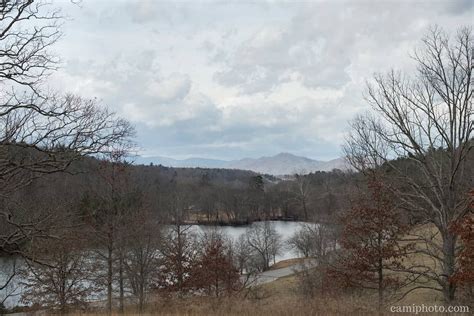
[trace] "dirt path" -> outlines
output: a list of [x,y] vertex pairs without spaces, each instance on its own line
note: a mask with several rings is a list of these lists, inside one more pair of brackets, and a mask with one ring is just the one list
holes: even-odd
[[316,259],[305,259],[303,262],[294,264],[283,268],[275,269],[266,271],[258,274],[251,279],[247,283],[251,286],[259,285],[277,280],[279,278],[291,275],[309,268],[316,266]]

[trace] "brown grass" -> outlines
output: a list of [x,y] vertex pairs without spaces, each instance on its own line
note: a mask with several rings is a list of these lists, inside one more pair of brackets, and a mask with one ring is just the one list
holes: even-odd
[[[428,289],[417,289],[408,294],[408,295],[397,304],[402,305],[407,305],[423,303],[428,304],[442,304],[443,301],[442,294],[436,291]],[[406,265],[416,265],[425,266],[436,271],[440,271],[441,267],[437,266],[437,261],[433,260],[429,255],[417,252],[409,255],[406,261]],[[434,239],[437,243],[441,243],[441,239],[435,226],[426,224],[427,225],[419,225],[414,227],[411,233],[420,236],[430,236],[437,235]],[[422,242],[417,242],[415,248],[418,249],[427,249],[425,244]],[[438,285],[433,281],[426,284],[430,286],[437,287]],[[406,238],[416,238],[412,235],[407,235]]]
[[[331,297],[326,295],[316,298],[304,297],[297,293],[298,281],[297,276],[288,276],[266,284],[256,287],[247,293],[231,297],[217,298],[205,297],[171,298],[156,298],[156,301],[148,305],[146,309],[141,315],[176,315],[195,316],[214,315],[218,316],[231,315],[254,316],[263,315],[275,316],[324,315],[376,315],[375,306],[366,298],[354,295],[350,296]],[[138,311],[132,307],[128,307],[125,315],[139,315]],[[105,313],[73,313],[73,315],[105,315]]]
[[291,258],[293,259],[288,259],[277,262],[270,267],[270,270],[272,270],[284,268],[300,263],[304,261],[306,259],[302,258]]
[[[261,299],[248,299],[237,297],[216,299],[218,298],[191,298],[178,300],[160,301],[149,305],[141,315],[184,315],[188,316],[215,315],[241,315],[245,316],[264,315],[278,316],[307,315],[375,315],[375,311],[371,310],[370,306],[365,302],[356,298],[351,298],[348,300],[336,299],[327,297],[318,299],[305,299],[292,294],[291,296],[273,296]],[[132,308],[127,308],[125,315],[139,315],[138,311]],[[103,313],[75,313],[71,315],[106,315]],[[119,315],[117,312],[113,315]]]

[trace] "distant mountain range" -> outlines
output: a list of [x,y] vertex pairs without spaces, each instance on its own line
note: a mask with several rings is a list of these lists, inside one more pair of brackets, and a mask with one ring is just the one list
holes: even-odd
[[192,158],[181,160],[158,156],[154,157],[143,157],[139,156],[134,159],[134,164],[143,164],[147,165],[151,163],[157,165],[161,165],[169,167],[183,167],[193,168],[197,167],[206,168],[214,168],[237,169],[248,170],[264,174],[279,175],[289,175],[297,173],[302,174],[318,171],[330,171],[334,169],[340,169],[345,171],[350,169],[349,165],[343,158],[339,158],[328,161],[321,161],[295,155],[288,153],[281,153],[274,156],[255,158],[246,158],[239,160],[234,160],[230,161],[222,160],[198,158]]

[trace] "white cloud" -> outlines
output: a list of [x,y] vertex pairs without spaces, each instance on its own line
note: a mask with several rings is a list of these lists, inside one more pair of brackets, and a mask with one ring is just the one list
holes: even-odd
[[375,72],[394,68],[410,71],[414,63],[408,56],[430,25],[437,24],[451,32],[461,25],[472,23],[472,1],[433,2],[419,1],[319,1],[308,3],[278,2],[212,2],[108,1],[83,0],[82,8],[64,5],[74,20],[66,22],[64,39],[57,46],[58,53],[64,61],[64,67],[53,78],[55,86],[89,97],[97,97],[137,125],[138,142],[151,152],[172,156],[203,156],[221,158],[267,155],[283,151],[320,158],[333,158],[340,155],[339,147],[347,127],[347,121],[366,108],[362,95],[365,80]]
[[156,102],[171,102],[180,101],[184,99],[188,94],[191,88],[191,81],[188,75],[182,74],[174,73],[166,78],[154,80],[149,82],[147,88],[146,93],[151,96],[155,98]]
[[143,0],[139,1],[135,1],[124,5],[131,15],[133,22],[140,23],[151,21],[157,17],[158,13],[154,4],[155,1],[151,0]]

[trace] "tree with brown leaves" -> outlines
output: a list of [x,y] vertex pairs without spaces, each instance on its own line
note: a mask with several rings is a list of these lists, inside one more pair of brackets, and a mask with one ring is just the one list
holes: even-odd
[[400,269],[402,262],[410,248],[411,244],[399,245],[399,239],[408,229],[403,223],[399,212],[388,189],[379,181],[371,178],[368,185],[368,193],[362,194],[353,204],[352,208],[343,218],[343,232],[340,240],[341,250],[341,255],[329,273],[346,287],[358,287],[377,291],[378,299],[378,307],[380,311],[386,302],[387,291],[395,289],[403,285],[397,277],[387,271]]
[[203,290],[209,295],[214,295],[218,297],[223,293],[229,294],[236,290],[240,289],[239,273],[238,269],[234,265],[227,246],[221,236],[211,236],[204,246],[204,251],[195,263],[192,272],[191,280],[192,286],[196,289]]
[[156,286],[169,292],[177,292],[180,297],[190,289],[190,276],[197,256],[196,237],[190,225],[183,225],[178,222],[169,228],[167,233],[164,233],[164,239],[160,250],[162,259],[159,269],[159,275]]
[[457,223],[452,228],[455,233],[459,235],[462,249],[458,257],[458,268],[451,280],[453,282],[460,286],[465,287],[468,291],[472,300],[474,281],[474,219],[473,215],[474,209],[474,190],[470,192],[471,200],[470,207],[471,211]]

